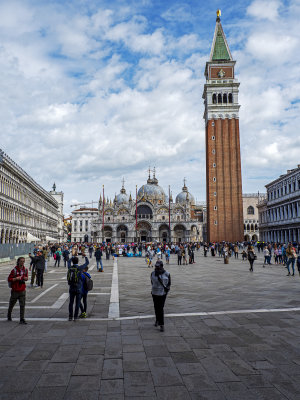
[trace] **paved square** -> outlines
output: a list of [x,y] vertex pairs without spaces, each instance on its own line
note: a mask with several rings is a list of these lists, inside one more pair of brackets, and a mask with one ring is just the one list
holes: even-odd
[[14,308],[12,324],[6,321],[9,292],[6,279],[13,264],[5,264],[0,267],[0,341],[1,399],[231,399],[300,399],[300,282],[299,275],[287,277],[285,267],[273,265],[263,269],[261,255],[254,265],[254,273],[250,273],[248,263],[231,258],[229,266],[217,257],[204,257],[200,250],[196,255],[196,264],[185,266],[177,266],[176,258],[172,255],[171,264],[167,268],[171,274],[172,286],[166,302],[166,330],[162,334],[153,325],[153,307],[150,291],[150,269],[146,266],[144,258],[121,258],[116,262],[104,260],[104,273],[97,273],[93,258],[90,267],[95,287],[88,297],[88,319],[75,322],[68,322],[68,289],[65,267],[54,268],[51,262],[45,277],[44,289],[27,287],[26,318],[29,324],[21,327],[18,323],[19,307]]

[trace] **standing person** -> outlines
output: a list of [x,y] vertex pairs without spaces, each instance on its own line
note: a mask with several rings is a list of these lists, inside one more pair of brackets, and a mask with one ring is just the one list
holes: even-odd
[[266,245],[263,250],[264,260],[263,268],[265,265],[266,264],[270,264],[270,258],[269,260],[270,253],[267,247]]
[[286,255],[288,259],[286,267],[288,271],[287,277],[288,276],[290,276],[290,265],[292,265],[293,274],[291,275],[293,276],[295,275],[295,271],[294,267],[296,258],[296,252],[294,248],[290,242],[286,250]]
[[170,249],[167,245],[166,247],[165,251],[166,263],[167,264],[169,264],[170,256]]
[[238,255],[239,249],[237,244],[235,244],[234,247],[234,253],[235,259],[238,259]]
[[69,247],[66,247],[63,252],[62,254],[64,261],[64,267],[67,267],[69,259],[70,253],[70,252],[68,248]]
[[207,256],[208,247],[206,243],[205,242],[203,247],[204,249],[204,257],[208,257]]
[[183,248],[181,252],[182,259],[183,261],[183,265],[188,265],[187,258],[187,248]]
[[80,301],[80,307],[81,313],[79,316],[79,318],[85,318],[87,317],[86,313],[87,309],[87,297],[88,293],[87,278],[90,279],[92,278],[88,272],[88,266],[86,266],[83,270],[81,274],[82,285],[81,290],[81,298],[82,304]]
[[[96,259],[97,269],[98,272],[103,272],[102,256],[102,252],[100,248],[98,247],[95,252],[94,255]],[[101,267],[99,270],[99,263]]]
[[28,279],[28,270],[24,267],[25,259],[24,257],[18,258],[16,267],[11,271],[8,278],[8,282],[11,288],[11,295],[10,297],[7,318],[8,321],[12,321],[12,312],[13,308],[17,301],[19,301],[20,311],[20,324],[28,324],[25,320],[25,314],[26,292],[26,283],[25,283]]
[[41,251],[39,250],[36,257],[31,257],[35,265],[36,270],[36,274],[37,282],[36,287],[44,288],[43,287],[43,276],[45,268],[45,259]]
[[29,256],[31,260],[29,269],[31,272],[31,281],[30,286],[33,287],[36,276],[36,266],[32,256],[30,252],[29,255]]
[[253,272],[253,266],[255,258],[256,257],[255,254],[253,246],[249,244],[247,249],[248,259],[250,266],[249,271]]
[[181,265],[182,257],[182,252],[181,248],[178,248],[177,253],[178,261],[178,265]]
[[56,257],[55,259],[55,263],[54,267],[56,267],[56,264],[58,268],[60,265],[61,257],[62,255],[61,248],[58,248],[56,252],[55,253]]
[[92,244],[89,246],[88,252],[89,250],[89,256],[91,259],[94,251],[94,248]]
[[47,271],[47,262],[49,250],[48,251],[47,247],[43,247],[42,253],[45,260],[45,274]]
[[164,330],[164,306],[167,294],[169,292],[171,284],[171,278],[170,273],[163,268],[163,262],[160,260],[155,263],[155,270],[151,273],[151,277],[152,291],[151,290],[153,300],[156,319],[154,326],[160,326],[160,331],[163,332]]
[[[81,298],[82,282],[81,273],[84,269],[89,263],[88,257],[85,257],[85,263],[79,267],[78,262],[78,257],[74,256],[68,263],[68,272],[67,277],[69,288],[69,321],[73,321],[73,314],[74,316],[74,321],[78,319],[79,310],[80,306]],[[73,309],[74,303],[75,299],[75,312]],[[73,265],[70,265],[72,261]]]

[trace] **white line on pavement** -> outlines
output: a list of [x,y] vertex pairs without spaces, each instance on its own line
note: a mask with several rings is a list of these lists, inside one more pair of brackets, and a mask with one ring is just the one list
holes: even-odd
[[112,279],[111,290],[110,304],[109,307],[108,318],[119,318],[120,316],[119,303],[119,295],[118,274],[118,268],[117,259],[114,260],[113,269]]
[[35,298],[32,301],[31,299],[31,303],[34,303],[47,293],[51,290],[57,286],[59,285],[57,284],[55,284],[53,285],[41,293]]
[[89,296],[94,295],[109,295],[112,293],[103,293],[105,292],[101,293],[97,293],[91,292],[90,291]]
[[[202,316],[234,314],[264,313],[287,312],[295,312],[300,311],[300,307],[296,308],[272,309],[264,309],[242,310],[221,311],[211,312],[188,313],[176,314],[165,314],[165,316],[170,318],[175,317],[181,317]],[[138,316],[119,317],[99,318],[90,318],[82,321],[97,321],[120,320],[124,320],[145,319],[154,318],[154,315],[140,315]],[[32,321],[66,321],[66,318],[32,318],[29,317],[25,320]],[[25,308],[48,308],[50,307],[37,307],[31,306]],[[0,321],[5,321],[7,318],[0,318]],[[0,307],[1,309],[8,308],[6,307]],[[53,306],[49,308],[57,308]],[[67,293],[64,294],[68,297]]]
[[62,307],[66,300],[69,296],[69,294],[67,293],[63,293],[50,308],[58,309]]

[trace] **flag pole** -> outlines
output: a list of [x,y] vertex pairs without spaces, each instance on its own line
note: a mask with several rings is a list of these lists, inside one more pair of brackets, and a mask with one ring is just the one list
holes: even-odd
[[102,210],[102,244],[104,241],[104,204],[105,200],[104,193],[104,184],[103,187],[103,201],[102,205],[103,203]]
[[170,214],[170,184],[169,187],[169,240],[171,244],[171,229]]
[[137,184],[136,187],[136,242],[138,242],[137,229]]

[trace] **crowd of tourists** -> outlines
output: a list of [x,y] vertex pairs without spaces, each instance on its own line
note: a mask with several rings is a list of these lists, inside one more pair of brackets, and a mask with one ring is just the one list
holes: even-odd
[[[296,265],[300,276],[300,244],[290,243],[286,244],[268,243],[229,243],[225,242],[217,243],[156,243],[103,243],[99,244],[87,243],[65,243],[40,246],[35,246],[33,252],[29,254],[30,264],[29,268],[31,272],[30,287],[43,288],[44,280],[44,274],[47,270],[47,264],[52,257],[54,263],[54,267],[59,268],[62,264],[67,270],[67,280],[69,287],[69,321],[87,317],[87,303],[88,293],[93,287],[93,282],[91,276],[88,272],[90,259],[95,258],[98,273],[104,271],[102,259],[104,256],[107,260],[117,257],[144,257],[148,268],[155,267],[151,274],[152,296],[156,318],[155,326],[159,326],[162,332],[164,328],[164,317],[163,312],[165,301],[171,285],[171,277],[169,272],[164,269],[164,263],[169,265],[171,253],[176,257],[177,264],[181,266],[195,263],[194,253],[203,248],[203,257],[224,257],[224,263],[228,264],[231,257],[238,259],[240,254],[243,261],[249,260],[249,271],[254,272],[254,263],[257,258],[257,253],[263,253],[263,267],[274,264],[286,266],[288,276],[295,276],[295,267]],[[11,289],[7,320],[11,322],[13,306],[19,301],[20,309],[20,324],[26,324],[25,317],[26,283],[28,279],[28,270],[25,266],[25,259],[21,256],[8,276],[8,284]],[[81,258],[84,263],[79,263]]]

